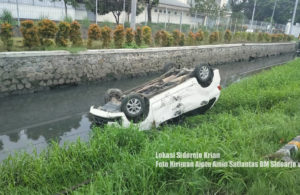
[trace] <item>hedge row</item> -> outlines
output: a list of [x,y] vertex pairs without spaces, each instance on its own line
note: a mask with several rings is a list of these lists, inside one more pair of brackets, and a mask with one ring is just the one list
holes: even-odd
[[[93,47],[93,42],[98,41],[102,41],[102,48],[116,48],[140,46],[144,45],[151,46],[174,46],[195,45],[220,43],[241,42],[270,42],[291,41],[294,37],[289,35],[281,34],[255,33],[239,32],[233,33],[229,30],[222,32],[205,32],[200,29],[195,33],[190,31],[187,35],[175,29],[172,33],[162,30],[158,31],[152,36],[152,30],[149,26],[137,27],[136,31],[134,31],[130,28],[125,28],[121,25],[117,25],[114,30],[107,26],[101,28],[96,24],[90,24],[88,31],[88,36],[87,47]],[[55,44],[58,46],[67,47],[69,40],[72,44],[72,46],[82,46],[83,42],[81,36],[80,25],[77,21],[73,21],[71,24],[67,22],[60,22],[57,26],[55,22],[48,19],[43,19],[36,24],[30,20],[23,21],[21,24],[21,32],[23,36],[23,43],[25,47],[32,48],[40,46],[47,47],[51,46]],[[1,39],[6,49],[10,51],[13,44],[12,38],[13,36],[12,28],[10,24],[5,23],[1,25]]]

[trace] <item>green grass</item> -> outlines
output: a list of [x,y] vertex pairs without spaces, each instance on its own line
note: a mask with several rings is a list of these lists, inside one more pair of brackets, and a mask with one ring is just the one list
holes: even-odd
[[[155,152],[210,152],[221,153],[221,158],[217,161],[256,161],[265,160],[265,156],[275,152],[286,143],[300,133],[300,58],[291,62],[245,79],[223,90],[220,99],[212,110],[205,114],[187,118],[181,125],[170,125],[149,131],[141,132],[133,127],[127,129],[112,127],[94,128],[89,143],[79,141],[60,147],[55,143],[40,155],[31,155],[24,153],[20,153],[6,159],[0,167],[0,194],[51,194],[59,192],[91,178],[91,183],[76,190],[73,194],[212,194],[216,193],[225,194],[297,194],[300,189],[300,169],[286,168],[161,168],[155,167]],[[200,159],[200,161],[213,161],[209,159]]]

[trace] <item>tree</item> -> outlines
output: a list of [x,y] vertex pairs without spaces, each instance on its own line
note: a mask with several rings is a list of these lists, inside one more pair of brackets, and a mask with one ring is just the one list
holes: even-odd
[[159,0],[145,0],[145,2],[147,5],[148,22],[152,22],[152,8],[157,6],[159,4]]
[[65,11],[65,15],[67,18],[67,5],[72,5],[73,7],[77,7],[78,5],[78,0],[51,0],[54,1],[63,1],[64,3]]
[[197,11],[199,13],[204,13],[205,15],[206,16],[210,15],[215,16],[220,15],[218,14],[222,15],[224,14],[225,8],[218,5],[215,0],[195,0],[194,4],[192,5],[191,12],[193,13]]
[[[120,16],[123,10],[124,2],[124,0],[98,0],[98,11],[97,9],[98,14],[103,15],[104,15],[111,12],[114,16],[117,25],[118,24],[120,23]],[[85,4],[87,8],[93,12],[95,12],[95,0],[85,0]],[[128,14],[131,13],[131,0],[126,0],[125,3],[125,10]],[[138,16],[144,9],[144,7],[142,3],[142,0],[138,0],[137,13]]]
[[232,18],[243,18],[244,16],[243,12],[244,12],[245,5],[247,2],[247,0],[229,0],[230,10],[231,8],[232,14]]
[[[292,16],[293,9],[294,7],[295,1],[287,0],[277,0],[277,4],[273,20],[276,23],[286,24]],[[231,9],[233,13],[233,17],[237,18],[243,15],[244,15],[249,19],[251,19],[255,0],[230,0],[229,2]],[[270,22],[270,19],[273,11],[274,5],[276,0],[257,0],[256,10],[254,18],[256,20]],[[298,11],[296,15],[295,23],[296,22],[300,22],[300,12]],[[297,8],[300,9],[300,3]]]

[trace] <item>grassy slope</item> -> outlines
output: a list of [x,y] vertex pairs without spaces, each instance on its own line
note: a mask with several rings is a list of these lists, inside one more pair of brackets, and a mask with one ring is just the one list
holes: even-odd
[[5,161],[0,168],[0,193],[54,193],[80,182],[90,177],[94,178],[92,183],[77,190],[75,194],[97,193],[102,194],[137,194],[174,194],[224,193],[237,194],[245,193],[252,194],[296,194],[300,189],[300,169],[274,168],[155,168],[155,152],[174,152],[178,151],[195,152],[221,152],[221,161],[255,161],[264,160],[264,156],[274,152],[285,143],[300,133],[300,58],[287,64],[245,79],[223,90],[220,100],[211,111],[204,115],[187,118],[184,124],[163,127],[160,131],[139,132],[136,128],[122,129],[107,127],[103,130],[95,127],[90,143],[75,142],[61,149],[55,142],[48,152],[44,152],[38,157],[25,154],[20,154]]

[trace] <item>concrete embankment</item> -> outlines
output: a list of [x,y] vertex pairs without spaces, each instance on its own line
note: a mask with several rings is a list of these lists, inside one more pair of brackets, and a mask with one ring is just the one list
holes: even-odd
[[201,63],[209,63],[213,65],[232,62],[243,61],[262,57],[273,56],[295,52],[297,43],[291,42],[289,43],[237,44],[198,46],[174,47],[138,49],[98,50],[90,50],[73,54],[66,51],[49,51],[27,52],[6,52],[0,53],[0,96],[33,92],[61,85],[66,85],[77,84],[82,82],[91,81],[117,79],[140,76],[161,71],[165,63],[170,62],[174,62],[187,67],[191,67]]

